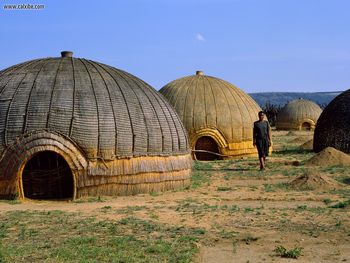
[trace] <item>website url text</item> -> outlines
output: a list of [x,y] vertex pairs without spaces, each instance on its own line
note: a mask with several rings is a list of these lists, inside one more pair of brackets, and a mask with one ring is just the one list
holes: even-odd
[[40,10],[45,9],[45,5],[43,4],[21,4],[13,5],[7,4],[9,5],[4,5],[3,8],[5,10]]

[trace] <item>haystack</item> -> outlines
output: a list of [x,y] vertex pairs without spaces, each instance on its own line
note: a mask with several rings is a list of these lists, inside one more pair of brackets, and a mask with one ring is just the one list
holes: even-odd
[[350,164],[350,156],[347,154],[335,149],[336,148],[330,147],[325,148],[325,149],[318,153],[306,162],[305,165],[310,166],[337,166],[335,165],[349,166]]
[[121,70],[93,61],[72,57],[72,52],[63,52],[61,57],[33,60],[11,67],[0,72],[0,195],[6,197],[16,196],[37,199],[73,199],[77,197],[92,195],[126,195],[171,189],[188,185],[190,177],[191,158],[186,131],[176,113],[164,98],[145,82]]
[[315,130],[314,137],[314,149],[317,153],[327,147],[333,147],[341,151],[346,153],[350,153],[350,89],[339,95],[330,102],[324,110],[321,115],[319,119]]
[[320,189],[318,190],[327,189],[332,189],[336,188],[341,187],[341,184],[334,180],[324,175],[311,171],[306,171],[305,173],[301,175],[289,182],[289,187],[293,189],[301,190],[314,189]]
[[193,150],[196,150],[194,157],[201,160],[209,160],[225,158],[238,158],[244,156],[257,154],[256,148],[254,148],[252,140],[253,136],[252,130],[254,121],[258,118],[257,114],[261,109],[255,101],[247,94],[233,85],[223,80],[213,77],[207,76],[201,71],[197,71],[196,75],[186,77],[175,80],[164,86],[160,91],[175,109],[183,122],[189,134],[190,145]]
[[292,101],[285,105],[277,115],[276,124],[276,130],[313,130],[322,111],[320,107],[315,103],[311,101],[303,99],[298,99]]

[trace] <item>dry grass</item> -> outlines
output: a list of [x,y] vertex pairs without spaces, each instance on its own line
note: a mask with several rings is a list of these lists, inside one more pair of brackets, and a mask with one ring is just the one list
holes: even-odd
[[[284,253],[276,253],[276,247],[286,248],[286,255],[294,256],[294,247],[303,252],[298,255],[298,262],[338,262],[350,260],[350,252],[347,247],[350,242],[350,188],[348,184],[350,168],[337,166],[312,168],[315,173],[337,180],[341,186],[335,189],[314,188],[310,189],[294,189],[289,187],[288,183],[309,170],[303,164],[315,154],[311,151],[301,150],[294,139],[301,135],[297,132],[290,135],[285,132],[274,132],[274,153],[268,160],[266,171],[260,172],[256,158],[210,162],[195,162],[190,186],[174,191],[155,194],[147,194],[128,197],[104,197],[73,202],[29,202],[13,203],[5,201],[0,203],[0,262],[24,262],[37,261],[56,262],[207,262],[264,262],[278,261]],[[299,165],[292,165],[297,161]]]

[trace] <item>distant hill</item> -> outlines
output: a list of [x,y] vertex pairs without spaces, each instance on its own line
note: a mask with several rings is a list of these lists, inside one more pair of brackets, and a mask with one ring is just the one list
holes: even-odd
[[270,92],[252,93],[248,95],[252,96],[255,101],[262,107],[268,102],[273,105],[279,106],[283,106],[290,101],[300,98],[311,100],[320,105],[326,105],[338,95],[343,91],[338,91],[336,92],[312,92],[308,93],[296,92]]

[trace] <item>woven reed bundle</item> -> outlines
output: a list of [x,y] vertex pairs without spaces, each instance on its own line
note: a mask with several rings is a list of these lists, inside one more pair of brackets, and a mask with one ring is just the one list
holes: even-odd
[[[111,178],[123,176],[141,175],[132,181],[142,184],[145,177],[145,183],[151,183],[149,175],[155,174],[157,185],[161,184],[163,179],[167,187],[156,186],[160,189],[170,189],[172,185],[181,185],[181,183],[169,185],[168,181],[178,181],[187,182],[190,176],[191,160],[187,134],[177,114],[163,97],[149,85],[131,74],[104,64],[85,59],[75,58],[66,52],[61,57],[38,59],[22,63],[0,71],[0,195],[17,195],[24,197],[21,182],[22,171],[27,161],[39,152],[52,151],[62,156],[68,164],[73,173],[75,186],[74,196],[79,196],[83,185],[95,186],[93,193],[101,195],[106,193],[115,194],[111,189],[117,190],[119,187],[99,187],[99,184],[111,184]],[[139,187],[140,190],[152,187]],[[122,193],[129,193],[123,188]],[[134,194],[136,188],[132,186]]]
[[311,101],[303,99],[298,99],[290,102],[285,105],[277,115],[276,124],[276,129],[281,130],[299,130],[306,129],[313,130],[322,111],[322,109],[315,103]]
[[339,95],[330,102],[324,110],[319,118],[315,129],[314,136],[314,140],[313,147],[315,152],[319,152],[328,147],[332,147],[346,153],[350,153],[350,89]]
[[253,146],[252,137],[253,137],[252,130],[253,124],[258,118],[257,113],[262,110],[255,101],[247,94],[240,89],[225,81],[214,77],[204,75],[200,70],[194,75],[182,78],[173,81],[164,86],[160,91],[175,109],[179,115],[189,133],[190,146],[193,150],[198,139],[205,136],[213,138],[218,146],[220,153],[232,157],[237,157],[247,155],[256,154],[256,150]]

